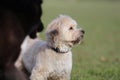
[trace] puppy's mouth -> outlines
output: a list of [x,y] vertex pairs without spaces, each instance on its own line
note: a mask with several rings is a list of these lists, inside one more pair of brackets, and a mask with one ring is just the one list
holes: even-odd
[[75,40],[71,41],[71,43],[75,44],[79,44],[83,38],[85,36],[82,35]]
[[73,45],[80,44],[84,36],[85,35],[83,35],[79,36],[77,39],[70,41],[63,41],[66,42],[69,47],[72,47]]
[[77,40],[71,41],[71,43],[76,44],[77,44],[82,40],[79,38],[75,39]]

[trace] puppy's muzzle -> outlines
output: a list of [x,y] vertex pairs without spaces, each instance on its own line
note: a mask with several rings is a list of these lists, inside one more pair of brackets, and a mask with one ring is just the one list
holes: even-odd
[[72,41],[73,44],[77,44],[83,39],[85,32],[84,30],[80,30],[80,32],[78,33],[80,33],[76,40]]

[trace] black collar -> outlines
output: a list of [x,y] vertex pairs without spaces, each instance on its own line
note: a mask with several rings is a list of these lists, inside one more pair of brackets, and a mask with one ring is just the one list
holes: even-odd
[[56,48],[48,46],[49,48],[53,50],[57,53],[62,53],[63,54],[68,52],[64,52],[60,51],[60,49],[58,47]]

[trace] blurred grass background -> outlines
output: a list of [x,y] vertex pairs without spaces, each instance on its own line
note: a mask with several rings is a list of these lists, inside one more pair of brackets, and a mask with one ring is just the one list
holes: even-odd
[[[120,80],[120,0],[44,0],[43,5],[43,14],[42,19],[45,27],[55,18],[60,14],[65,14],[70,16],[77,21],[79,26],[80,26],[84,29],[86,33],[85,32],[84,42],[80,45],[77,46],[73,48],[73,68],[71,76],[71,80]],[[45,38],[45,28],[44,30],[40,35],[44,40]]]

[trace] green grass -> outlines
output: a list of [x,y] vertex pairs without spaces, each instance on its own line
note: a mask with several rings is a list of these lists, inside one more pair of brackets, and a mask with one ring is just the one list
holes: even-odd
[[[43,15],[42,17],[45,27],[50,23],[50,21],[57,17],[60,14],[65,14],[70,16],[76,20],[80,26],[84,29],[86,33],[85,34],[84,40],[82,44],[77,46],[73,48],[73,68],[71,76],[71,80],[120,80],[120,1],[112,1],[105,0],[107,1],[102,0],[102,1],[97,0],[92,1],[82,0],[83,1],[77,0],[44,0],[43,7]],[[43,39],[45,39],[45,28],[44,30],[41,34],[40,34]]]

